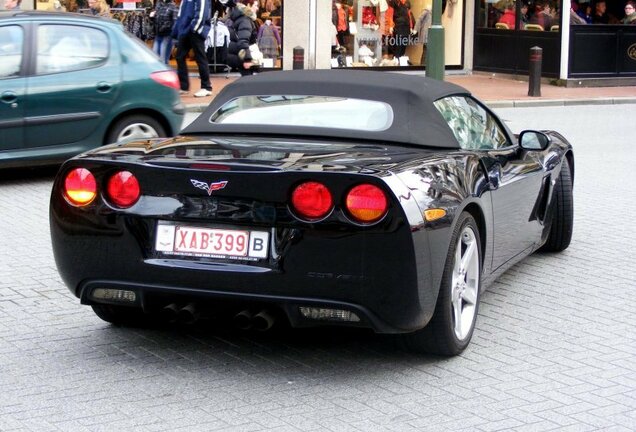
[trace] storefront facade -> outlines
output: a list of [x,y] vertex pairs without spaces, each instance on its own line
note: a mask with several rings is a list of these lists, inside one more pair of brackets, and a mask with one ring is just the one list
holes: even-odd
[[[589,78],[593,85],[634,85],[636,76],[636,25],[620,24],[626,14],[621,11],[625,2],[621,0],[606,0],[610,24],[577,22],[571,24],[570,4],[566,2],[566,15],[560,13],[564,8],[563,0],[550,3],[537,0],[528,4],[523,0],[466,0],[453,3],[449,0],[441,19],[445,30],[445,60],[447,69],[461,69],[528,76],[530,47],[542,47],[542,76],[564,80],[567,85],[577,85]],[[421,60],[422,49],[417,36],[410,38],[403,57],[390,63],[383,61],[391,50],[391,40],[383,31],[381,0],[352,0],[337,2],[309,1],[307,7],[316,7],[314,14],[307,13],[307,18],[316,20],[316,36],[314,40],[312,67],[329,68],[337,67],[412,70],[424,70]],[[350,17],[349,30],[334,46],[333,34],[325,30],[338,25],[333,10],[338,2]],[[410,9],[416,22],[424,10],[431,7],[431,0],[410,0]],[[505,13],[513,19],[508,27],[497,25]],[[291,48],[287,42],[285,68],[291,69]],[[291,45],[304,47],[312,41],[308,39]],[[343,45],[346,51],[343,57],[336,48]],[[551,19],[544,19],[540,14],[548,10]],[[355,23],[355,33],[350,32],[351,22]],[[294,12],[285,11],[286,19]],[[287,5],[293,4],[295,0],[286,0]],[[293,18],[298,25],[303,19]],[[581,8],[587,5],[581,0]]]
[[[445,36],[445,64],[447,69],[461,69],[527,76],[530,47],[540,46],[543,50],[542,75],[574,82],[590,79],[634,85],[636,77],[636,25],[626,25],[619,23],[625,15],[622,11],[625,0],[605,0],[610,24],[597,24],[574,21],[570,14],[560,14],[564,7],[563,0],[552,2],[520,0],[446,0],[442,17]],[[424,71],[425,24],[431,14],[432,0],[259,0],[244,0],[250,4],[256,3],[259,24],[273,21],[280,35],[281,43],[277,52],[266,60],[266,68],[272,70],[293,69],[294,48],[303,48],[303,68],[369,68],[383,70]],[[48,6],[52,0],[23,0],[22,9],[42,8],[37,5]],[[583,18],[585,6],[597,5],[580,0],[575,4]],[[549,11],[550,18],[541,18],[541,11]],[[565,11],[569,10],[570,3],[565,2]]]

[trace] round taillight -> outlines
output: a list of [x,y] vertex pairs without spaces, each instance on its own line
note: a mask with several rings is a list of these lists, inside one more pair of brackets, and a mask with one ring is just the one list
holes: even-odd
[[84,206],[90,204],[96,196],[97,192],[96,180],[92,173],[88,170],[84,168],[75,168],[66,175],[64,182],[64,196],[69,203],[75,206]]
[[299,185],[292,191],[291,201],[293,209],[300,217],[311,220],[315,220],[320,219],[328,215],[333,206],[333,201],[332,196],[328,188],[321,183],[310,181]]
[[125,208],[129,207],[136,203],[140,196],[140,188],[139,183],[135,176],[130,171],[120,171],[111,177],[108,181],[106,191],[109,200],[118,207]]
[[351,189],[346,197],[346,208],[355,221],[362,223],[372,223],[381,219],[387,213],[387,199],[385,194],[379,187],[369,184],[361,184]]

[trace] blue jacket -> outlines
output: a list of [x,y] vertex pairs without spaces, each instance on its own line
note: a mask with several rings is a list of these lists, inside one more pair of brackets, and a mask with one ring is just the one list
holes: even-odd
[[180,5],[177,19],[172,30],[172,37],[177,39],[190,33],[198,34],[202,39],[206,39],[211,27],[210,16],[211,7],[210,0],[183,0]]

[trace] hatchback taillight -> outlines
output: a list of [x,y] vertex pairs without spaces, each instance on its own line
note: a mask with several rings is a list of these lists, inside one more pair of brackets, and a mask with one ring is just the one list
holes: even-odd
[[106,191],[109,201],[121,208],[126,208],[131,206],[136,203],[140,196],[140,188],[139,183],[135,176],[130,171],[121,171],[110,177],[108,181]]
[[170,71],[166,70],[168,71],[164,71],[154,72],[149,75],[154,81],[162,85],[176,89],[180,89],[180,85],[179,81],[178,76],[174,71]]
[[97,188],[95,178],[91,172],[84,168],[75,168],[66,175],[64,182],[64,195],[66,199],[71,205],[78,206],[84,206],[90,204],[96,196],[97,192]]
[[346,206],[347,210],[354,220],[361,223],[372,223],[381,219],[387,212],[387,199],[385,194],[379,187],[369,184],[361,184],[351,189],[346,197]]
[[317,220],[326,217],[333,208],[333,201],[332,196],[329,190],[326,186],[319,182],[309,181],[299,185],[293,190],[291,198],[292,207],[295,213],[301,218],[311,220]]

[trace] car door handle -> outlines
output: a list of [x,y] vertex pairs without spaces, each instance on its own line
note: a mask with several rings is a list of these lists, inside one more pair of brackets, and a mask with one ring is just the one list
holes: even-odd
[[9,91],[4,91],[0,97],[0,100],[5,103],[10,104],[11,104],[17,101],[18,97],[16,93]]
[[99,82],[96,87],[98,91],[104,93],[108,92],[112,89],[112,85],[111,83],[103,82]]

